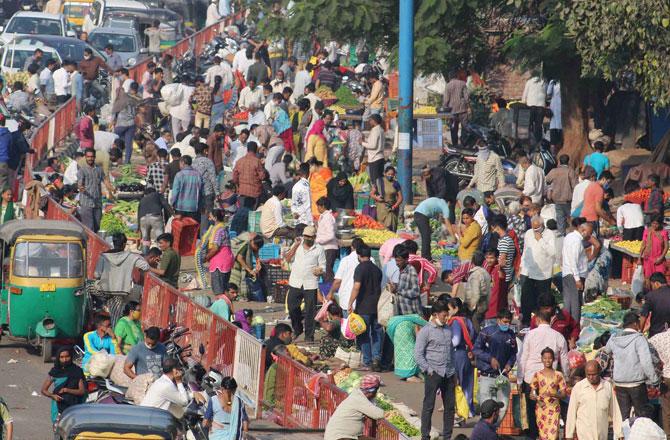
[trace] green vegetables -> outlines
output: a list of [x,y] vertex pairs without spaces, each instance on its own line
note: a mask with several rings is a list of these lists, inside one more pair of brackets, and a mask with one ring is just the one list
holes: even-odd
[[358,100],[350,89],[346,87],[341,87],[334,93],[337,98],[337,104],[343,106],[359,106],[360,104]]
[[138,175],[131,164],[126,164],[119,166],[120,177],[115,178],[115,185],[128,184],[132,184],[141,183],[144,179],[139,175]]
[[608,298],[600,298],[590,303],[586,304],[582,306],[582,313],[601,314],[606,316],[611,315],[617,312],[621,311],[621,305],[617,302]]
[[113,214],[117,214],[124,215],[132,217],[131,220],[135,220],[136,219],[139,203],[139,201],[131,201],[117,200],[112,207],[109,212]]
[[395,411],[392,411],[386,419],[397,428],[404,434],[410,437],[419,436],[421,433],[419,429],[412,425],[401,415]]
[[375,400],[375,404],[380,408],[385,411],[389,411],[394,409],[393,405],[380,393],[379,392]]
[[433,247],[431,250],[431,254],[434,259],[438,259],[445,255],[456,256],[458,252],[456,248],[455,248]]
[[110,211],[109,213],[105,213],[102,217],[100,225],[100,229],[105,231],[109,234],[126,233],[126,234],[131,231],[128,228],[125,223],[112,213]]

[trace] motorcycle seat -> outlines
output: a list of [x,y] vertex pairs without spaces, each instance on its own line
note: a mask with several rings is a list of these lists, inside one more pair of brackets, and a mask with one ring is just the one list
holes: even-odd
[[459,153],[463,155],[468,156],[476,155],[478,151],[479,150],[475,147],[476,148],[471,148],[459,146],[455,147],[451,146],[453,147],[449,147],[449,149],[455,152]]

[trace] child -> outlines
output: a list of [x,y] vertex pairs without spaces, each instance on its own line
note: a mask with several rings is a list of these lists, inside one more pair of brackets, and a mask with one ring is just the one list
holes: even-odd
[[497,249],[490,249],[486,251],[485,257],[486,259],[484,267],[492,278],[492,285],[488,308],[484,316],[484,322],[483,327],[496,324],[497,320],[497,316],[500,310],[507,308],[507,300],[506,295],[501,294],[501,284],[504,280],[505,275],[501,273],[498,261],[498,253]]
[[553,350],[547,347],[541,353],[541,357],[544,368],[535,374],[530,385],[531,389],[531,393],[530,398],[536,402],[536,417],[540,440],[557,440],[559,437],[560,423],[560,399],[565,398],[567,389],[565,380],[562,374],[553,369],[553,364],[555,359],[555,355]]

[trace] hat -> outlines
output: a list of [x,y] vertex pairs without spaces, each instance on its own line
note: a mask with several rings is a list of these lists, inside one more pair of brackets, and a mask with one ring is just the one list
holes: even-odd
[[368,374],[363,377],[360,383],[360,389],[365,390],[371,390],[369,391],[375,390],[379,388],[381,383],[381,378],[376,375]]
[[303,231],[303,236],[315,237],[316,235],[316,230],[314,226],[306,226]]
[[504,403],[489,399],[485,401],[480,405],[480,413],[482,418],[488,418],[492,416],[495,411],[504,408]]

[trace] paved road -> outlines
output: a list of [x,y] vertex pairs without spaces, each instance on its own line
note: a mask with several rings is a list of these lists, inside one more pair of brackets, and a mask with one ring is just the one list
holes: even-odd
[[[50,415],[50,400],[40,395],[41,386],[52,364],[43,364],[40,356],[28,353],[26,343],[3,336],[0,346],[0,394],[6,401],[14,420],[14,440],[47,440],[53,437]],[[18,362],[7,363],[12,359]]]

